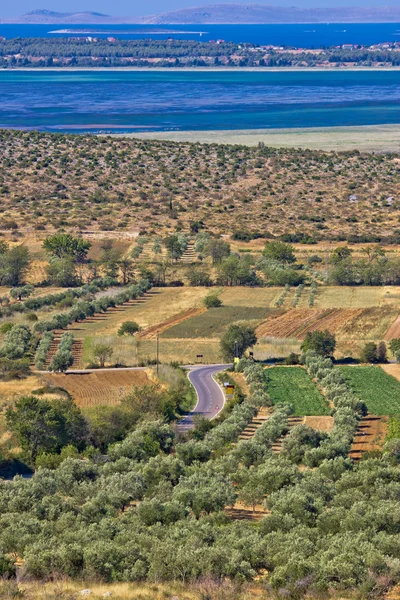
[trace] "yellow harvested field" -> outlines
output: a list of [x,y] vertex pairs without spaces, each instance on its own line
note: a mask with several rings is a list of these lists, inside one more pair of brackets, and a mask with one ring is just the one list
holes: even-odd
[[378,307],[385,304],[392,304],[399,301],[400,296],[400,288],[392,286],[390,287],[350,287],[346,286],[334,287],[322,287],[320,286],[317,291],[315,305],[316,308],[361,308]]
[[269,307],[274,305],[275,300],[282,294],[283,288],[280,287],[262,288],[230,287],[223,288],[223,292],[219,296],[224,305],[231,306]]
[[[196,362],[211,363],[218,363],[224,361],[220,351],[220,344],[218,339],[194,339],[186,338],[184,339],[161,339],[159,346],[159,354],[161,362],[167,362],[176,361],[185,364],[195,364]],[[155,340],[145,340],[140,342],[139,353],[139,357],[143,359],[150,358],[155,358]],[[197,360],[197,355],[203,355],[202,359]]]
[[146,329],[162,323],[168,319],[190,309],[202,307],[204,297],[209,293],[207,288],[195,288],[183,287],[181,288],[154,288],[146,295],[145,299],[107,311],[107,313],[73,326],[75,336],[80,339],[93,335],[111,335],[116,334],[122,322],[130,320],[138,322],[142,329]]
[[63,388],[69,392],[78,406],[82,408],[87,408],[102,405],[118,405],[122,396],[124,396],[133,386],[142,386],[147,384],[151,381],[149,375],[145,370],[129,371],[110,371],[76,374],[48,374],[43,377],[49,385]]

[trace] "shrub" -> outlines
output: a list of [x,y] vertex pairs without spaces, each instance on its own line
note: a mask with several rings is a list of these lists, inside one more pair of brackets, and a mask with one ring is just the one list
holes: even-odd
[[134,321],[127,321],[123,323],[122,323],[118,331],[118,336],[129,335],[133,335],[140,331],[140,327],[138,323]]
[[222,302],[216,294],[210,294],[204,298],[204,305],[207,309],[212,308],[217,308],[222,306]]
[[38,370],[44,370],[46,366],[47,362],[47,357],[50,347],[52,341],[54,336],[53,332],[46,332],[43,336],[37,348],[35,355],[35,365]]
[[66,333],[62,336],[60,344],[57,351],[52,360],[50,366],[50,371],[61,372],[65,372],[73,363],[72,349],[74,340],[73,334]]

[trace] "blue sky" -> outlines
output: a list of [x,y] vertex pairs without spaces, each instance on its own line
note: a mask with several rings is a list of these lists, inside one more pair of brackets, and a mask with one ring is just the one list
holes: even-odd
[[[235,2],[235,0],[148,0],[144,2],[137,0],[15,0],[11,3],[6,0],[0,0],[0,17],[17,16],[34,9],[43,8],[64,12],[90,10],[115,15],[145,15],[195,6],[210,4]],[[398,0],[356,0],[240,0],[235,3],[256,3],[269,5],[292,6],[308,7],[337,6],[361,6],[365,5],[372,6],[398,6]]]

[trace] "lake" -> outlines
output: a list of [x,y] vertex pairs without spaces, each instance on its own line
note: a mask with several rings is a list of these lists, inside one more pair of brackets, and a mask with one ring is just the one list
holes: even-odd
[[[169,38],[178,39],[190,39],[205,41],[222,39],[238,43],[245,42],[263,45],[269,44],[309,48],[325,46],[334,46],[349,43],[353,44],[370,45],[378,43],[400,41],[400,23],[375,23],[360,24],[350,23],[340,24],[283,24],[249,25],[150,25],[48,25],[0,24],[0,35],[8,38],[23,37],[62,37],[79,34],[54,34],[49,32],[63,29],[80,30],[82,35],[87,35],[87,30],[96,31],[96,37],[107,37],[111,31],[113,36],[123,39],[137,39],[144,38],[165,39]],[[189,32],[204,32],[202,35]],[[168,30],[176,33],[164,32]]]
[[168,71],[0,71],[0,127],[69,132],[195,131],[203,130],[324,127],[353,125],[400,124],[400,71],[288,71],[284,72],[236,71]]

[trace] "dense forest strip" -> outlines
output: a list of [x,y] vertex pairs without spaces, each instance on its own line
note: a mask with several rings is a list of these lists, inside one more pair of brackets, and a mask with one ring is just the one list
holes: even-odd
[[252,44],[238,44],[224,41],[212,42],[199,42],[187,40],[122,40],[114,38],[105,39],[90,37],[48,38],[21,38],[0,40],[0,68],[31,67],[42,68],[55,67],[119,67],[123,66],[138,67],[242,67],[290,67],[347,66],[351,65],[369,67],[375,65],[400,66],[400,49],[397,44],[387,47],[372,47],[331,48],[314,50],[298,50],[291,48],[258,47]]

